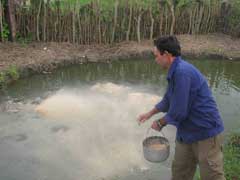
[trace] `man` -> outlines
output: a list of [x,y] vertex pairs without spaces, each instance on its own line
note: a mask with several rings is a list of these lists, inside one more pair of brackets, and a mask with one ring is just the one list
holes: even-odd
[[151,127],[159,132],[165,125],[170,124],[176,126],[177,130],[176,139],[175,155],[172,165],[172,180],[192,180],[194,176],[197,164],[199,164],[201,180],[225,180],[223,168],[223,158],[222,149],[223,137],[222,133],[224,129],[222,121],[216,104],[206,80],[202,74],[192,65],[181,58],[181,50],[179,42],[175,36],[169,36],[165,37],[161,37],[154,41],[154,53],[156,62],[162,67],[168,70],[167,78],[168,84],[167,90],[162,100],[150,111],[139,116],[138,121],[143,123],[155,114],[159,112],[166,112],[165,116],[158,120],[153,122]]

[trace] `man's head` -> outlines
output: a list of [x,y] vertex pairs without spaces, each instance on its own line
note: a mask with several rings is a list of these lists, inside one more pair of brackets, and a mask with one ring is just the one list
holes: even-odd
[[163,36],[165,37],[161,37],[155,40],[154,41],[154,49],[153,54],[154,52],[156,62],[162,66],[164,68],[169,68],[176,56],[181,56],[181,48],[179,42],[175,36]]

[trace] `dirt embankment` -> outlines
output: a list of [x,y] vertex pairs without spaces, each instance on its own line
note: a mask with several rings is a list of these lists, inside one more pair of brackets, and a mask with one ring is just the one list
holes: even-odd
[[[142,43],[132,42],[124,42],[113,45],[75,45],[67,43],[34,43],[28,44],[4,43],[0,43],[0,72],[7,70],[10,66],[15,66],[23,72],[40,73],[47,73],[58,67],[65,66],[71,64],[79,64],[87,62],[106,62],[118,59],[124,59],[146,57],[150,57],[153,44],[151,41],[143,41]],[[217,59],[240,60],[240,39],[232,39],[231,37],[221,34],[213,34],[209,35],[199,35],[195,36],[191,35],[179,35],[178,38],[181,44],[183,56],[192,57],[207,57]]]

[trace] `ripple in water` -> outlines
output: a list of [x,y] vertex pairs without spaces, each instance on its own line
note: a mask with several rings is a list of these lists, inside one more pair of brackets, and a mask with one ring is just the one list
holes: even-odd
[[68,148],[72,155],[78,159],[82,166],[87,167],[91,173],[101,177],[108,177],[137,168],[140,170],[144,169],[144,170],[148,169],[148,165],[143,158],[141,144],[147,129],[150,125],[151,121],[147,122],[142,126],[138,126],[136,119],[139,114],[145,112],[154,106],[161,98],[157,95],[140,92],[126,86],[109,83],[98,83],[84,90],[69,90],[63,89],[59,91],[54,95],[46,99],[40,104],[35,109],[40,115],[47,119],[54,121],[66,123],[75,123],[75,128],[65,132],[65,137],[61,136],[58,143],[66,144],[72,148]]

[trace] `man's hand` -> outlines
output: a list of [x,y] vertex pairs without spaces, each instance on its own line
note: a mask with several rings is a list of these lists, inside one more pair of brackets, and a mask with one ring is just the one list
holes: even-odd
[[158,120],[153,121],[153,124],[152,122],[151,128],[157,131],[161,131],[164,126],[166,126],[166,123],[164,119],[162,119]]
[[146,121],[152,116],[151,113],[147,112],[149,113],[141,114],[138,118],[138,123],[141,124],[139,123],[144,123]]
[[143,123],[150,118],[155,114],[159,112],[159,110],[155,108],[152,109],[152,110],[146,113],[140,115],[137,120],[139,124]]

